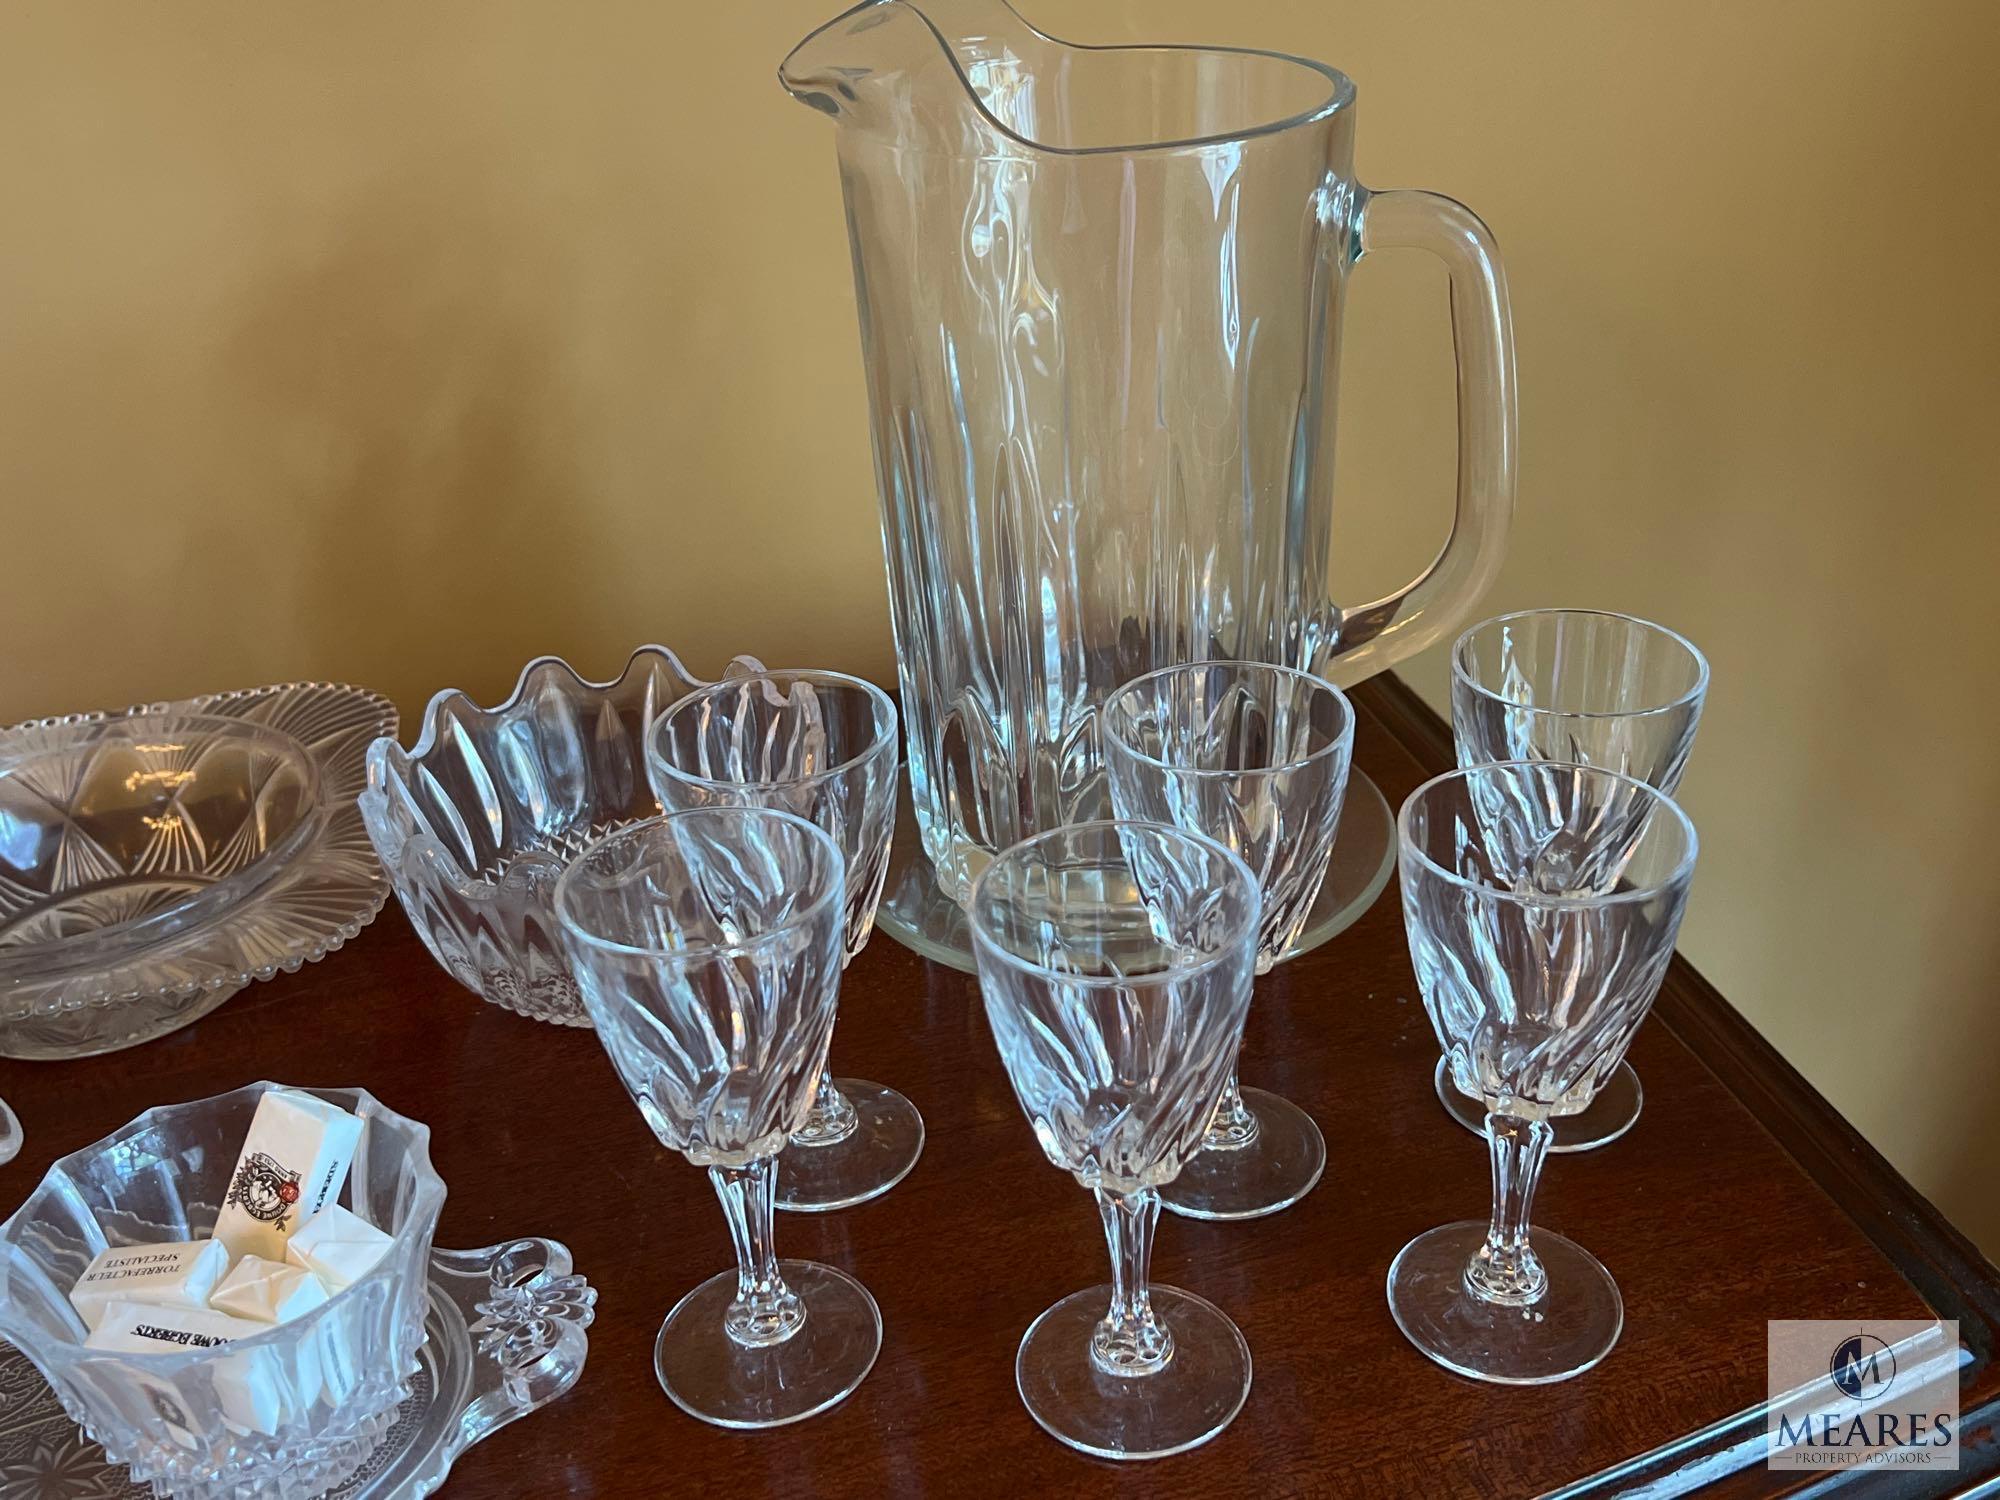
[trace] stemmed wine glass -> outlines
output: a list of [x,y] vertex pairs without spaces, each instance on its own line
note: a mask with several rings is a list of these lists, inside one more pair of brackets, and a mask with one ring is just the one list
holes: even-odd
[[[774,807],[805,818],[831,834],[849,864],[844,920],[844,961],[851,961],[869,940],[887,866],[895,814],[898,724],[894,703],[874,684],[830,671],[785,670],[734,676],[698,690],[666,708],[651,726],[645,742],[651,788],[666,810],[719,805]],[[912,1170],[925,1142],[923,1120],[909,1100],[895,1090],[864,1079],[824,1076],[805,1122],[793,1133],[779,1171],[777,1206],[797,1211],[827,1211],[862,1202],[885,1192]]]
[[1095,1194],[1113,1261],[1113,1282],[1065,1297],[1033,1321],[1016,1354],[1017,1389],[1036,1422],[1063,1442],[1096,1456],[1133,1460],[1179,1452],[1210,1439],[1233,1419],[1249,1393],[1249,1349],[1235,1324],[1212,1304],[1186,1291],[1149,1283],[1149,1262],[1163,1188],[1197,1148],[1235,1059],[1252,987],[1260,898],[1249,868],[1219,844],[1163,824],[1106,821],[1057,828],[1002,851],[972,886],[968,914],[985,1009],[1014,1091],[1047,1157]]
[[1533,1197],[1552,1134],[1550,1117],[1585,1105],[1619,1063],[1656,995],[1672,955],[1698,850],[1694,826],[1669,798],[1644,783],[1609,771],[1558,762],[1516,762],[1459,769],[1425,783],[1406,801],[1398,821],[1404,915],[1415,972],[1455,1088],[1483,1101],[1495,1192],[1490,1223],[1458,1222],[1421,1234],[1399,1253],[1388,1274],[1388,1300],[1398,1326],[1428,1357],[1461,1374],[1498,1383],[1541,1383],[1569,1378],[1602,1360],[1622,1330],[1622,1300],[1604,1266],[1569,1239],[1529,1226]]
[[560,936],[589,1014],[622,1082],[660,1142],[708,1170],[736,1247],[737,1267],[700,1284],[674,1305],[655,1340],[655,1371],[666,1393],[689,1414],[721,1426],[747,1428],[779,1425],[821,1412],[856,1389],[881,1348],[881,1321],[874,1299],[854,1278],[828,1265],[775,1258],[772,1195],[779,1152],[807,1115],[832,1034],[841,972],[844,858],[833,839],[806,820],[770,809],[708,808],[668,814],[631,825],[588,848],[563,874],[554,893]]
[[[1255,662],[1205,662],[1166,668],[1138,677],[1110,697],[1100,719],[1104,761],[1115,808],[1120,818],[1160,820],[1219,841],[1244,860],[1259,880],[1263,905],[1255,965],[1260,976],[1291,954],[1328,872],[1349,771],[1355,716],[1341,690],[1303,671]],[[1161,1195],[1166,1209],[1205,1219],[1243,1219],[1274,1213],[1299,1200],[1318,1182],[1327,1160],[1323,1136],[1309,1114],[1291,1102],[1264,1090],[1240,1088],[1233,1068],[1200,1150]]]
[[[1671,797],[1679,785],[1696,734],[1709,676],[1707,661],[1689,641],[1664,627],[1626,615],[1595,610],[1547,609],[1506,614],[1471,627],[1457,640],[1451,656],[1454,736],[1460,766],[1519,760],[1551,760],[1596,766],[1636,778]],[[1644,1094],[1631,1064],[1622,1063],[1583,1113],[1552,1117],[1553,1152],[1591,1150],[1623,1135],[1638,1119]],[[1434,1085],[1449,1114],[1474,1133],[1482,1131],[1483,1105],[1452,1088],[1441,1063]]]

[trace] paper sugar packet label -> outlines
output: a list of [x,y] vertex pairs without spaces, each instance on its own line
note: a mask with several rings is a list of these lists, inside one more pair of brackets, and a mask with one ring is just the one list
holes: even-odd
[[[183,1427],[186,1423],[185,1409],[204,1376],[210,1382],[224,1419],[239,1430],[274,1434],[283,1420],[305,1411],[321,1394],[318,1355],[310,1351],[264,1348],[228,1353],[208,1362],[202,1370],[181,1372],[174,1385],[140,1379],[156,1412],[168,1420],[161,1403],[164,1398],[181,1410]],[[216,1349],[269,1331],[269,1326],[214,1311],[114,1302],[84,1344],[88,1349],[141,1354],[186,1353]]]
[[362,1132],[362,1121],[350,1113],[307,1094],[290,1090],[272,1090],[260,1100],[213,1230],[232,1255],[257,1255],[282,1262],[290,1237],[317,1212],[337,1199]]
[[228,1269],[230,1254],[219,1241],[209,1240],[110,1247],[97,1255],[71,1288],[69,1298],[88,1329],[97,1329],[109,1304],[119,1301],[156,1306],[177,1306],[197,1310],[207,1307],[210,1294]]
[[311,1271],[282,1262],[268,1260],[255,1255],[245,1255],[222,1279],[210,1296],[209,1307],[232,1316],[268,1324],[287,1323],[324,1304],[329,1298],[328,1290]]
[[307,1221],[289,1241],[286,1254],[290,1263],[313,1273],[332,1290],[342,1289],[367,1273],[391,1249],[392,1237],[337,1204],[331,1204]]

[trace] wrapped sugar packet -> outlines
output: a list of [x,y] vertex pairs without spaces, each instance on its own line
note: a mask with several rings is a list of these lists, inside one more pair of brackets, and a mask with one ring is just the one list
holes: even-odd
[[70,1289],[69,1298],[88,1329],[97,1329],[109,1304],[116,1302],[204,1309],[215,1286],[228,1269],[230,1257],[223,1244],[210,1240],[110,1247],[98,1254]]
[[[225,1420],[239,1430],[274,1435],[282,1421],[303,1411],[319,1398],[320,1374],[316,1352],[267,1348],[249,1349],[219,1357],[206,1370]],[[154,1354],[216,1348],[268,1332],[269,1326],[214,1311],[113,1302],[84,1344],[89,1348],[123,1353]],[[162,1398],[175,1405],[173,1390],[144,1383],[155,1410],[166,1416]]]
[[309,1270],[247,1254],[223,1277],[210,1296],[209,1305],[214,1310],[259,1323],[278,1324],[288,1322],[324,1304],[330,1296],[325,1286]]
[[291,1264],[312,1272],[332,1291],[340,1290],[367,1273],[391,1249],[392,1237],[337,1204],[330,1204],[310,1219],[289,1241],[285,1255]]
[[360,1118],[300,1091],[280,1089],[267,1092],[260,1100],[213,1231],[233,1255],[255,1255],[282,1262],[290,1236],[323,1207],[337,1200],[363,1129]]

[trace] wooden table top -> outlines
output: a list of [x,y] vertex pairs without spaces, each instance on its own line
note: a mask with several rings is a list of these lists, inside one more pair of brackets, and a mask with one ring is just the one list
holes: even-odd
[[[575,1391],[466,1453],[442,1493],[461,1500],[524,1495],[857,1496],[1010,1494],[1468,1496],[1606,1494],[1700,1476],[1714,1495],[1778,1494],[1799,1478],[1766,1473],[1758,1443],[1767,1318],[1956,1316],[1971,1357],[1963,1383],[1963,1467],[1957,1475],[1862,1476],[1870,1495],[1961,1493],[2000,1470],[2000,1277],[1681,961],[1630,1054],[1647,1087],[1644,1115],[1629,1136],[1598,1152],[1550,1158],[1535,1218],[1594,1251],[1620,1283],[1628,1317],[1621,1343],[1596,1370],[1553,1388],[1502,1388],[1458,1379],[1417,1354],[1390,1321],[1383,1277],[1396,1250],[1420,1230],[1487,1212],[1486,1152],[1443,1114],[1431,1090],[1437,1048],[1415,988],[1393,885],[1353,929],[1260,981],[1241,1058],[1243,1079],[1296,1100],[1321,1122],[1331,1157],[1323,1183],[1289,1212],[1240,1225],[1162,1218],[1154,1273],[1211,1299],[1238,1320],[1254,1353],[1254,1388],[1238,1420],[1201,1450],[1131,1467],[1080,1457],[1036,1428],[1013,1390],[1013,1352],[1029,1321],[1062,1295],[1107,1279],[1105,1251],[1090,1198],[1040,1155],[1007,1085],[970,977],[921,960],[880,934],[847,974],[833,1053],[836,1072],[888,1082],[917,1102],[928,1124],[927,1150],[911,1176],[880,1200],[827,1216],[780,1215],[779,1253],[842,1265],[877,1296],[887,1330],[880,1361],[856,1394],[830,1413],[783,1429],[739,1435],[682,1415],[655,1385],[650,1356],[659,1321],[682,1293],[731,1262],[723,1221],[704,1174],[653,1141],[590,1033],[542,1026],[478,1001],[435,966],[396,907],[328,961],[250,989],[184,1032],[113,1056],[61,1064],[0,1063],[0,1090],[26,1122],[26,1150],[0,1173],[0,1204],[12,1208],[54,1159],[113,1130],[146,1105],[213,1094],[268,1075],[303,1084],[359,1085],[432,1126],[434,1162],[450,1187],[437,1243],[466,1248],[533,1233],[563,1240],[600,1295],[587,1366]],[[1395,804],[1450,755],[1439,721],[1395,680],[1362,687],[1357,761]]]

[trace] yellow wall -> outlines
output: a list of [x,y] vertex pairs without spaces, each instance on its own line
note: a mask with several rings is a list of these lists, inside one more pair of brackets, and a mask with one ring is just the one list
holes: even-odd
[[[445,683],[492,695],[539,651],[609,671],[634,642],[662,639],[706,666],[737,649],[888,674],[889,652],[849,275],[826,123],[785,100],[771,76],[779,56],[832,2],[230,4],[13,0],[0,9],[0,555],[0,719],[312,675],[376,684],[412,710]],[[1523,398],[1520,524],[1493,608],[1562,601],[1619,606],[1676,624],[1710,651],[1716,683],[1686,793],[1706,844],[1685,946],[1737,1004],[1946,1210],[2000,1251],[1994,1028],[2000,933],[1990,869],[2000,843],[1997,516],[1988,468],[2000,401],[2000,296],[1996,298],[2000,5],[1844,0],[1365,1],[1043,0],[1039,20],[1084,37],[1219,40],[1296,49],[1343,65],[1361,84],[1359,166],[1368,182],[1430,186],[1467,199],[1494,224],[1512,273]],[[1343,417],[1339,574],[1358,597],[1413,567],[1441,521],[1450,471],[1449,352],[1434,269],[1387,257],[1356,278]],[[1435,697],[1443,679],[1436,651],[1409,671]]]

